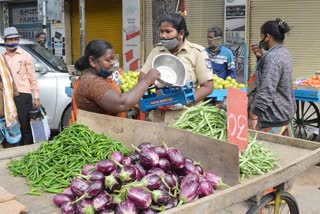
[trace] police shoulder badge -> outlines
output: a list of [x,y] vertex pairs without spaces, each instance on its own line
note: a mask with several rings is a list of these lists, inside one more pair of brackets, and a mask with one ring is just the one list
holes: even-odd
[[210,59],[205,59],[207,69],[212,69],[212,64]]

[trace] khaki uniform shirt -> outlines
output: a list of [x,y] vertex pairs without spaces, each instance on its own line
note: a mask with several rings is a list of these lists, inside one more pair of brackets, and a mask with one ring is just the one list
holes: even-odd
[[[182,61],[185,65],[188,73],[186,80],[192,80],[194,84],[194,88],[201,84],[208,81],[213,79],[212,71],[209,66],[211,66],[208,54],[203,46],[197,44],[191,43],[185,40],[184,44],[178,52],[174,55]],[[157,44],[155,48],[151,51],[146,61],[141,70],[145,75],[152,67],[152,62],[155,57],[160,54],[165,53],[172,53],[161,44]]]

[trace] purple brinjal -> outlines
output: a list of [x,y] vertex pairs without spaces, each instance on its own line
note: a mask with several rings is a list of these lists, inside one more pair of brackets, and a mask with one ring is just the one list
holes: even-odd
[[222,187],[222,186],[226,187],[230,187],[228,185],[224,184],[221,177],[213,173],[214,172],[205,171],[204,174],[204,178],[211,183],[212,187],[215,189],[219,188],[217,187]]
[[176,207],[178,205],[179,201],[177,198],[171,198],[168,202],[165,207],[166,210],[169,209]]
[[131,157],[127,156],[129,157],[124,157],[124,158],[121,163],[124,165],[131,165],[133,163]]
[[149,208],[144,210],[139,211],[139,214],[155,214],[157,213],[153,210]]
[[75,199],[75,195],[72,191],[70,187],[69,187],[65,189],[64,188],[63,194],[69,196],[73,201]]
[[156,167],[154,168],[153,168],[149,170],[148,170],[147,174],[156,174],[160,176],[161,177],[163,177],[165,174],[164,170],[160,168]]
[[59,207],[63,206],[61,205],[67,202],[72,202],[72,198],[67,195],[63,194],[58,194],[54,196],[53,201],[58,207]]
[[116,165],[113,161],[109,159],[104,159],[106,160],[102,160],[96,163],[96,166],[97,170],[101,171],[105,175],[110,175],[112,171],[116,170]]
[[73,193],[77,196],[81,196],[86,192],[84,191],[88,188],[89,184],[84,180],[80,178],[77,178],[73,180],[70,186],[71,189]]
[[119,203],[116,209],[116,213],[119,214],[138,214],[137,208],[136,207],[134,203],[128,200],[127,200],[123,202]]
[[154,149],[154,145],[148,142],[145,142],[141,143],[139,146],[138,144],[138,148],[139,150],[150,149]]
[[143,188],[139,187],[131,187],[128,191],[127,195],[127,199],[133,202],[137,208],[143,209],[147,209],[151,204],[152,200],[152,196],[151,195],[148,191]]
[[77,213],[77,209],[75,205],[71,202],[65,202],[61,207],[61,213],[64,214],[75,214]]
[[168,191],[163,189],[161,190],[153,190],[152,193],[152,198],[154,202],[160,205],[167,204],[170,199],[170,196]]
[[187,203],[195,200],[199,198],[199,186],[198,182],[194,181],[190,181],[192,182],[188,182],[184,187],[181,187],[180,196],[179,194],[180,203]]
[[185,175],[188,175],[190,173],[198,173],[198,171],[195,165],[193,165],[195,164],[188,161],[187,162],[185,158],[184,165],[183,169],[182,169]]
[[85,165],[82,170],[81,173],[83,175],[88,175],[89,172],[93,170],[95,170],[95,166],[92,164],[87,164],[89,165]]
[[165,174],[164,180],[167,185],[168,185],[169,189],[169,190],[174,189],[178,187],[178,180],[177,180],[172,176],[174,175],[169,174]]
[[118,151],[114,152],[113,152],[111,156],[111,158],[112,160],[117,162],[120,163],[121,163],[124,157],[124,155],[120,152],[116,152]]
[[169,161],[170,160],[168,160],[164,158],[160,158],[159,160],[158,167],[162,169],[164,172],[168,172],[171,171],[171,165]]
[[142,167],[140,163],[135,163],[137,164],[133,165],[136,170],[136,180],[139,181],[146,175],[146,170]]
[[194,173],[189,173],[189,174],[182,178],[180,184],[181,188],[182,188],[187,184],[192,181],[194,181],[198,183],[199,181],[199,175]]
[[161,177],[159,175],[153,174],[148,174],[144,176],[140,182],[143,187],[146,187],[151,190],[159,189],[162,183]]
[[146,169],[150,169],[157,166],[159,162],[159,155],[152,149],[144,149],[143,151],[142,149],[139,155],[140,159],[140,164]]
[[76,204],[77,209],[80,214],[95,214],[95,211],[93,207],[93,201],[90,199],[83,199]]
[[160,158],[167,158],[167,153],[166,149],[162,146],[158,146],[154,148],[154,151],[158,154]]
[[169,160],[172,167],[177,170],[182,169],[183,169],[184,165],[184,157],[181,152],[177,149],[173,148],[168,148],[167,150],[168,160]]
[[118,175],[118,178],[123,182],[130,182],[135,180],[136,178],[136,168],[135,170],[134,166],[130,165],[125,165],[125,167],[124,165]]
[[209,181],[205,180],[203,180],[199,182],[200,186],[199,187],[199,192],[201,197],[203,197],[213,194],[214,192],[213,188]]
[[105,187],[108,192],[112,192],[112,191],[120,189],[121,185],[121,183],[120,179],[115,176],[112,174],[110,175],[105,177]]
[[94,181],[99,180],[103,182],[104,182],[104,173],[100,171],[96,170],[91,170],[93,171],[89,171],[88,175],[85,178],[89,181]]
[[110,208],[112,201],[112,197],[106,192],[102,192],[93,199],[93,205],[94,209],[98,212],[100,212],[106,209]]

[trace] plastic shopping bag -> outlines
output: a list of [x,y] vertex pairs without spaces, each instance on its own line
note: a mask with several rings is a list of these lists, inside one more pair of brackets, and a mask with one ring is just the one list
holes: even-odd
[[51,132],[49,126],[47,117],[44,112],[42,108],[40,108],[42,117],[37,118],[35,119],[31,119],[30,122],[33,138],[33,142],[36,143],[43,141],[47,141],[50,137]]

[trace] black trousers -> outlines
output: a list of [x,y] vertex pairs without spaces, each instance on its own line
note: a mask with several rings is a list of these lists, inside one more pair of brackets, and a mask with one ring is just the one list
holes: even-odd
[[19,93],[19,95],[15,97],[14,98],[15,103],[16,105],[18,116],[19,121],[21,126],[22,138],[20,142],[20,145],[26,145],[33,144],[33,140],[31,128],[30,123],[29,113],[33,105],[32,99],[32,95],[27,93]]

